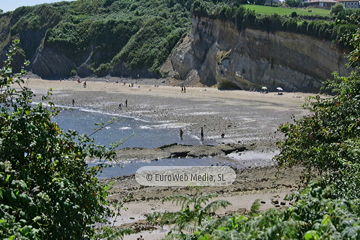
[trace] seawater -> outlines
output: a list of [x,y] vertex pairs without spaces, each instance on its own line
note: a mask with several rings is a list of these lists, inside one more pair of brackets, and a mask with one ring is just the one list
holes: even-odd
[[[62,111],[53,119],[62,129],[67,130],[71,129],[76,131],[80,134],[84,134],[91,135],[96,144],[105,145],[109,147],[111,143],[121,140],[125,140],[119,148],[131,147],[154,148],[173,143],[193,145],[208,144],[216,144],[214,140],[205,139],[202,143],[197,136],[189,134],[184,134],[182,141],[179,137],[179,125],[175,122],[158,122],[146,119],[133,118],[119,114],[111,114],[102,112],[95,109],[81,108],[71,108],[62,106]],[[219,164],[222,161],[224,165],[224,160],[208,157],[210,158],[193,158],[171,159],[162,159],[158,161],[144,162],[132,162],[120,165],[116,165],[105,169],[99,176],[103,178],[121,176],[133,174],[141,167],[146,166],[207,166]],[[96,131],[99,127],[98,123],[103,123],[105,127],[99,131]],[[113,118],[118,119],[111,124],[107,125]]]

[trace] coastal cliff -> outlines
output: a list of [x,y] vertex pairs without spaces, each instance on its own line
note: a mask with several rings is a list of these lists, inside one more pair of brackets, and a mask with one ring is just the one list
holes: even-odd
[[287,91],[294,91],[315,92],[319,90],[322,81],[332,78],[332,72],[337,71],[342,75],[348,75],[351,71],[345,66],[347,62],[346,53],[337,48],[334,43],[305,35],[288,32],[270,32],[248,29],[239,32],[233,23],[216,19],[193,17],[192,28],[190,33],[186,35],[174,50],[170,58],[171,64],[178,77],[186,82],[199,81],[203,84],[209,86],[221,83],[227,82],[241,89],[259,88],[265,85],[270,91],[280,87]]

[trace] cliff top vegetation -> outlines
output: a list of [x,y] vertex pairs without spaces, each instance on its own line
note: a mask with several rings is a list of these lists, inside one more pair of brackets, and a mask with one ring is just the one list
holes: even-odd
[[242,6],[248,9],[253,10],[258,14],[267,15],[277,14],[281,15],[285,15],[289,16],[292,12],[296,12],[298,14],[296,15],[315,16],[329,16],[330,18],[330,11],[329,9],[315,8],[299,8],[279,7],[275,7],[259,5],[247,4]]

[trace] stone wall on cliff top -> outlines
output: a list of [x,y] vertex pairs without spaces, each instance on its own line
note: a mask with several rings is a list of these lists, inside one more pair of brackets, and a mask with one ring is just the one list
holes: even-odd
[[170,59],[174,70],[178,73],[180,79],[194,78],[194,70],[202,84],[210,86],[225,80],[231,81],[242,89],[260,88],[265,85],[270,90],[274,90],[278,87],[282,87],[286,91],[317,92],[324,80],[333,78],[332,72],[337,71],[342,75],[347,75],[351,72],[345,65],[347,61],[346,54],[338,49],[336,45],[328,41],[321,40],[301,34],[286,32],[277,32],[273,33],[249,29],[238,31],[234,24],[216,19],[194,17],[191,31],[174,50]]

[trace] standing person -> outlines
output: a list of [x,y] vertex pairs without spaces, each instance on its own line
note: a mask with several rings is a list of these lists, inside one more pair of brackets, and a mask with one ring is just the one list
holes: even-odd
[[128,103],[126,98],[125,105],[126,109],[127,107],[127,103]]
[[83,86],[85,89],[87,84],[86,83],[86,80],[83,84]]
[[184,93],[186,93],[186,87],[183,88]]
[[179,130],[180,135],[180,139],[183,140],[183,131],[180,127],[180,132]]
[[202,141],[204,138],[203,126],[202,128],[201,126],[201,133],[200,131],[201,139]]
[[72,99],[72,104],[73,108],[75,104],[75,100],[73,99]]
[[181,92],[182,94],[184,90],[182,86],[181,88]]

